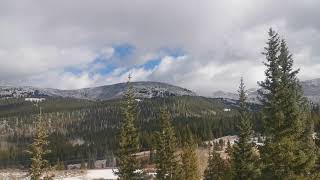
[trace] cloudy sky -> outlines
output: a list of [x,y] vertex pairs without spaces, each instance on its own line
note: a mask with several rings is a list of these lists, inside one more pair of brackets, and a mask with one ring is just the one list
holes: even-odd
[[165,82],[185,87],[204,95],[210,95],[213,91],[220,90],[233,91],[237,88],[240,76],[243,76],[249,88],[256,86],[256,82],[263,79],[262,51],[266,41],[268,28],[272,27],[288,41],[289,47],[294,56],[296,67],[301,68],[300,79],[320,78],[320,0],[230,0],[226,1],[218,0],[80,0],[43,0],[39,1],[19,0],[2,0],[0,4],[0,85],[29,85],[41,87],[49,87],[65,89],[72,89],[110,84],[126,81],[128,73],[133,73],[133,81],[143,81],[148,80]]

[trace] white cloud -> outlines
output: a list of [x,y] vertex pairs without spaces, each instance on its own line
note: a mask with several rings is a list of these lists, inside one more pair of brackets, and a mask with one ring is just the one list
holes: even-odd
[[94,59],[95,55],[94,53],[87,49],[76,48],[60,49],[56,47],[48,46],[40,46],[36,47],[23,47],[7,49],[0,49],[0,73],[1,77],[11,77],[16,78],[35,75],[36,74],[45,73],[49,71],[71,66],[82,66],[87,63],[91,62]]
[[[125,1],[121,0],[107,1],[93,0],[89,2],[84,0],[52,1],[40,1],[36,3],[29,1],[6,0],[0,2],[0,75],[2,83],[23,84],[64,88],[76,88],[114,83],[125,80],[129,69],[133,72],[135,80],[148,80],[163,81],[183,86],[207,94],[214,90],[221,89],[232,90],[237,88],[239,76],[243,75],[247,81],[248,87],[256,86],[256,81],[263,78],[263,57],[260,53],[263,49],[267,36],[267,31],[270,26],[275,27],[288,41],[289,47],[297,61],[296,67],[301,67],[301,79],[320,77],[319,68],[320,21],[318,20],[319,14],[320,1],[314,0],[307,0],[303,1],[291,0],[278,1],[274,0],[245,0],[241,1],[195,0],[159,0]],[[122,59],[111,59],[115,52],[114,47],[120,44],[128,44],[134,47],[132,56]],[[136,68],[137,66],[155,58],[161,58],[161,63],[153,69]],[[172,57],[163,49],[177,49],[187,56]],[[117,66],[110,74],[100,74],[99,70],[104,69],[110,62]],[[73,73],[64,71],[68,67],[79,68],[81,72]],[[102,57],[105,61],[92,64],[96,57]]]
[[102,77],[99,75],[91,75],[87,72],[83,72],[79,74],[75,74],[67,72],[51,71],[51,72],[33,76],[29,79],[31,83],[30,85],[38,87],[58,88],[59,89],[78,89],[82,88],[95,86],[95,85]]
[[224,64],[212,62],[208,62],[205,64],[199,64],[197,60],[186,56],[182,56],[177,58],[171,57],[166,57],[162,59],[160,64],[153,71],[148,78],[150,80],[160,80],[164,82],[173,83],[193,90],[201,94],[206,95],[210,95],[214,91],[223,89],[224,90],[233,91],[237,89],[239,82],[240,77],[242,76],[246,79],[248,87],[255,87],[258,81],[263,79],[264,67],[260,64],[255,64],[250,61],[240,61],[232,62]]
[[110,47],[106,47],[108,48],[105,48],[101,50],[100,50],[99,54],[101,58],[106,59],[107,59],[111,58],[114,54],[115,51],[114,48]]

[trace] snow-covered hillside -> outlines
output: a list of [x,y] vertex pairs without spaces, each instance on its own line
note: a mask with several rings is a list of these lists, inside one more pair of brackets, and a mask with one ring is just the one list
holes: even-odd
[[41,90],[42,89],[27,86],[21,87],[4,86],[0,86],[0,97],[3,98],[20,97],[37,97],[46,95],[41,93],[46,93]]
[[[64,90],[44,88],[26,87],[22,87],[0,86],[0,97],[3,98],[26,97],[65,97],[81,99],[98,100],[104,100],[120,98],[124,93],[126,89],[126,83],[121,83],[117,84],[91,88],[87,88],[75,90]],[[195,96],[195,93],[187,89],[172,85],[164,83],[156,82],[133,82],[132,84],[134,88],[135,94],[137,98],[151,98],[158,97],[181,96],[186,95],[191,96]]]
[[301,82],[302,88],[303,86],[304,94],[307,98],[313,102],[318,103],[320,103],[320,78],[316,79]]
[[[301,85],[303,89],[305,97],[306,97],[311,101],[314,103],[320,103],[320,78],[318,79],[316,79],[304,81],[301,82]],[[221,98],[234,100],[238,99],[238,94],[230,92],[218,91],[217,91],[212,94],[212,97],[217,98]],[[253,103],[257,103],[259,102],[257,97],[258,95],[257,90],[259,89],[249,89],[247,93],[248,97],[248,101]]]
[[[237,93],[227,92],[221,91],[217,91],[213,93],[211,97],[216,98],[222,98],[226,100],[238,100],[239,96]],[[247,91],[248,101],[252,103],[256,103],[260,102],[258,100],[258,94],[257,90],[259,89],[251,88],[253,89],[248,89]]]

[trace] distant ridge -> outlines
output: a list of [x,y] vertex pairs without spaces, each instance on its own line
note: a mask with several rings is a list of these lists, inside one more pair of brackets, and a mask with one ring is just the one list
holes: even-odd
[[[74,90],[63,90],[48,88],[37,88],[29,86],[20,87],[8,86],[0,86],[0,97],[3,98],[26,97],[60,97],[81,99],[96,100],[105,100],[121,98],[125,91],[126,87],[126,83],[117,83],[119,84],[108,85],[90,88],[86,88]],[[135,94],[137,98],[153,98],[158,97],[181,96],[195,96],[197,94],[187,89],[165,83],[157,82],[153,82],[143,81],[141,82],[132,82],[132,86],[134,87]]]
[[[304,96],[308,98],[311,102],[316,103],[320,103],[320,78],[316,79],[315,79],[303,81],[300,83],[304,92]],[[238,99],[238,95],[236,93],[220,91],[217,91],[213,93],[211,97],[216,98],[222,98],[226,99],[237,100]],[[257,90],[259,89],[249,89],[248,92],[248,101],[253,103],[257,103],[259,102],[257,97],[258,95]]]

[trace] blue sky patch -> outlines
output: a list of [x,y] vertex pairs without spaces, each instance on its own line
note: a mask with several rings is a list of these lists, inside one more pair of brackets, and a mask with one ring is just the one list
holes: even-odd
[[123,45],[119,45],[114,47],[115,51],[114,56],[118,57],[119,58],[124,58],[129,56],[133,54],[135,48],[134,47],[134,46],[127,44],[121,44]]
[[103,68],[97,70],[96,73],[98,73],[102,75],[105,75],[110,73],[117,67],[113,64],[108,64],[110,65],[107,65]]
[[155,60],[150,60],[144,64],[139,67],[142,67],[147,70],[148,70],[152,69],[160,64],[161,60],[159,59],[153,59]]
[[[113,47],[115,51],[112,57],[106,58],[102,56],[98,55],[97,56],[91,63],[87,64],[87,66],[83,67],[68,67],[64,69],[64,72],[69,72],[76,75],[79,75],[84,72],[88,72],[91,75],[95,74],[106,75],[112,73],[116,68],[120,68],[114,60],[120,60],[128,57],[133,54],[135,49],[134,46],[132,46],[128,44],[121,44],[123,45],[118,45]],[[161,58],[155,58],[147,61],[146,63],[125,68],[122,73],[127,73],[130,69],[135,68],[143,68],[146,70],[150,70],[154,68],[160,64],[161,62]],[[162,48],[160,51],[165,52],[163,53],[167,56],[177,57],[185,55],[184,54],[183,50],[179,49]]]
[[161,48],[160,50],[166,54],[168,56],[177,57],[185,55],[185,53],[182,49],[178,48]]

